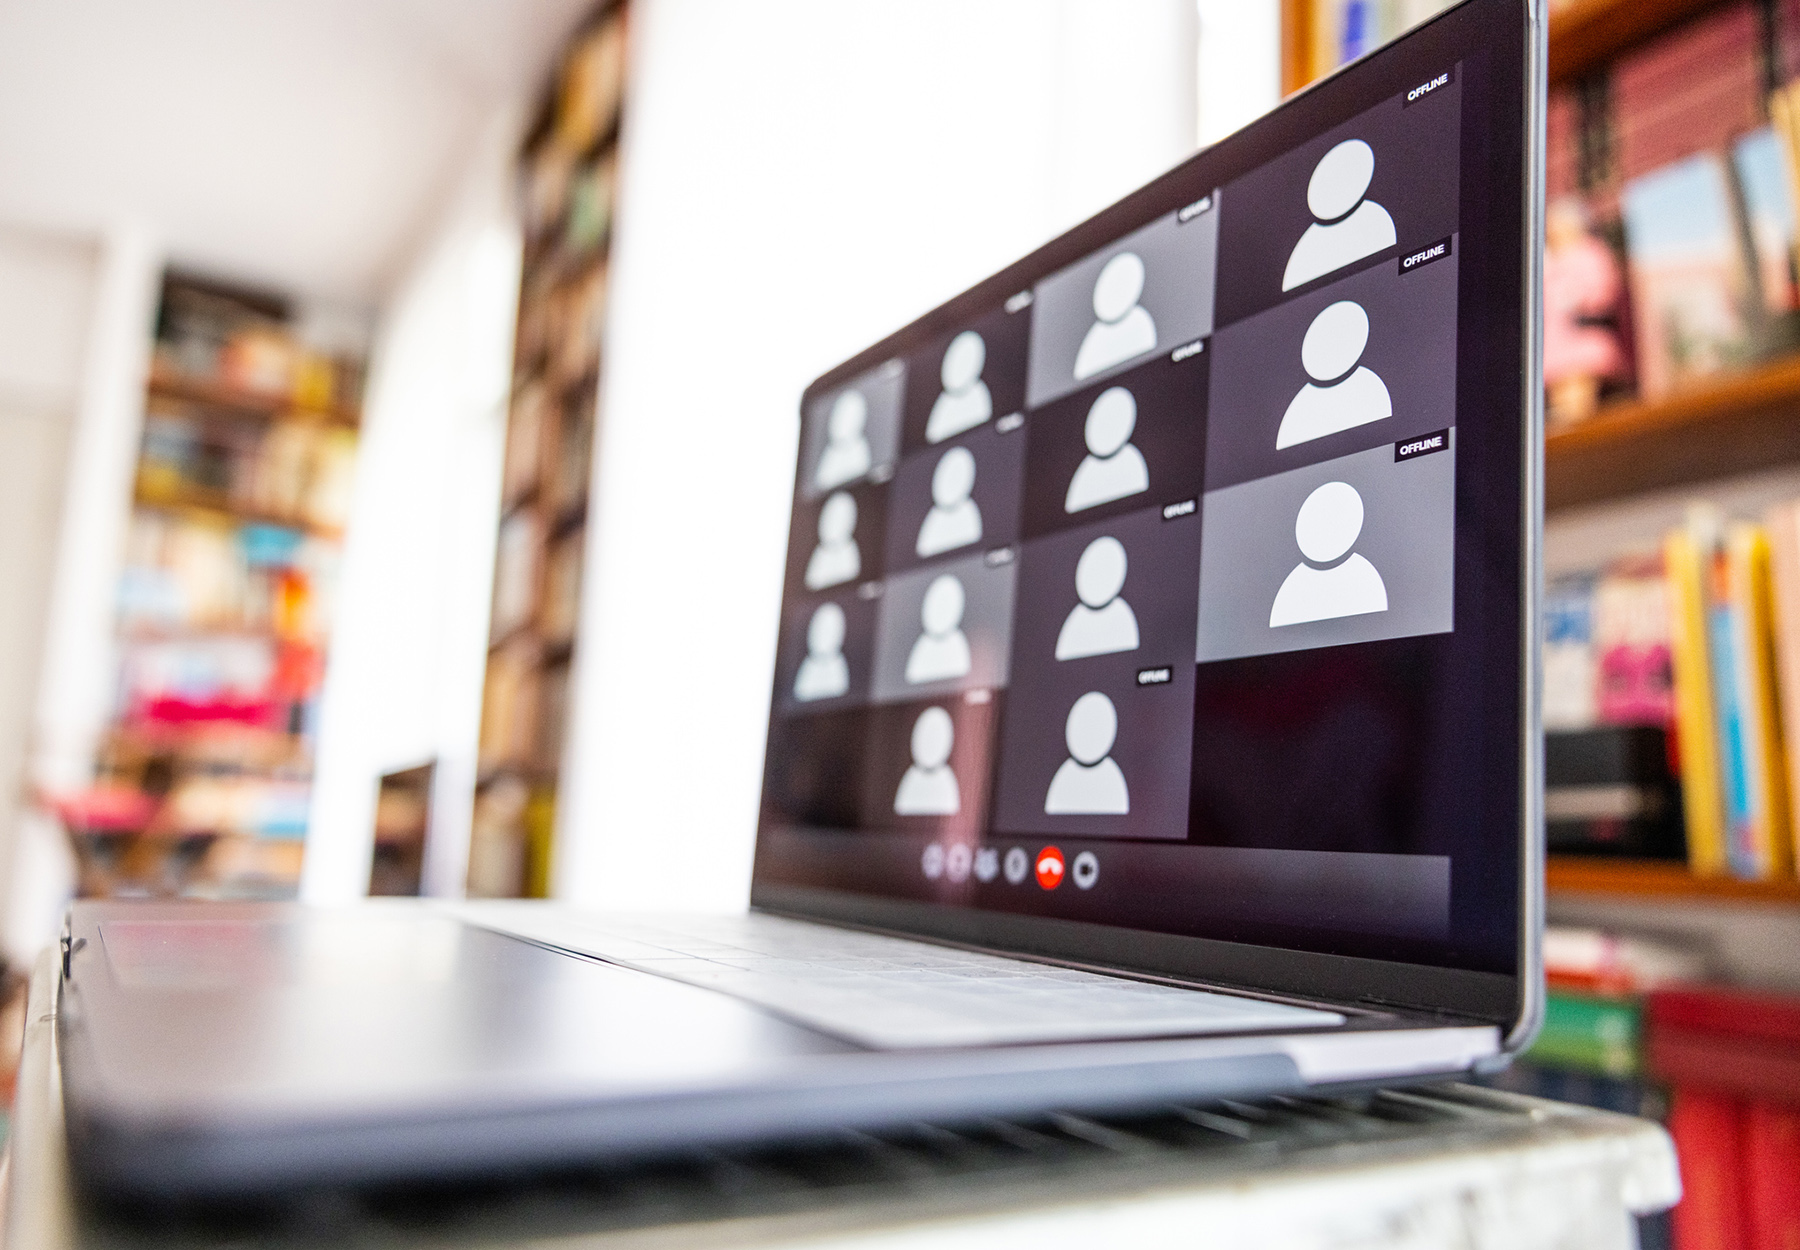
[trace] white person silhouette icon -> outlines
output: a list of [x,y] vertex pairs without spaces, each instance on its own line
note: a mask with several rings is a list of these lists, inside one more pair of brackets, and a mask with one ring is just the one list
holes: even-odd
[[858,515],[855,500],[847,493],[840,491],[828,497],[821,508],[818,521],[818,543],[808,562],[803,581],[809,589],[818,590],[855,579],[861,572],[860,551],[853,536]]
[[896,792],[893,809],[898,816],[945,816],[960,812],[960,789],[955,775],[948,763],[954,744],[954,725],[949,713],[940,707],[932,706],[922,711],[915,722],[910,739],[911,761]]
[[1343,559],[1356,542],[1364,523],[1364,505],[1360,494],[1346,482],[1336,481],[1320,485],[1303,501],[1295,522],[1295,537],[1304,559],[1287,575],[1274,600],[1268,622],[1271,628],[1385,611],[1389,606],[1385,583],[1376,567],[1358,553]]
[[1129,603],[1121,597],[1128,566],[1127,551],[1117,538],[1104,535],[1090,542],[1077,562],[1075,579],[1078,602],[1068,615],[1058,635],[1054,655],[1060,661],[1134,650],[1141,644],[1137,619]]
[[1144,263],[1136,253],[1125,251],[1108,260],[1097,276],[1091,303],[1097,322],[1086,332],[1076,356],[1072,375],[1077,381],[1088,379],[1118,364],[1153,351],[1157,342],[1157,329],[1149,312],[1140,305],[1146,274]]
[[1304,336],[1301,352],[1302,366],[1313,381],[1305,384],[1290,403],[1279,426],[1275,445],[1278,450],[1392,416],[1392,399],[1383,380],[1369,368],[1358,364],[1369,338],[1369,320],[1362,306],[1346,299],[1329,305],[1316,316]]
[[1117,734],[1117,712],[1112,702],[1103,692],[1091,691],[1077,698],[1065,722],[1065,742],[1070,755],[1057,770],[1048,789],[1044,806],[1045,814],[1128,814],[1130,809],[1129,793],[1125,777],[1116,762],[1109,757]]
[[992,401],[989,389],[981,377],[986,360],[986,344],[979,334],[970,329],[955,335],[946,349],[941,365],[940,378],[944,389],[934,402],[926,426],[925,435],[927,443],[936,443],[985,423],[992,415]]
[[904,672],[905,681],[914,684],[957,678],[968,674],[972,661],[970,646],[961,628],[966,601],[965,588],[956,576],[946,573],[935,578],[928,586],[921,605],[921,623],[923,631],[910,650]]
[[932,505],[921,526],[915,546],[916,553],[922,558],[979,542],[983,533],[981,511],[971,496],[976,478],[976,462],[972,453],[965,447],[957,446],[946,451],[934,469],[931,484]]
[[806,702],[843,696],[849,689],[849,670],[843,651],[847,625],[844,611],[838,604],[827,602],[817,608],[810,619],[806,635],[807,653],[798,670],[794,687],[794,696],[797,701]]
[[1137,419],[1137,401],[1126,388],[1113,386],[1102,392],[1091,405],[1083,430],[1088,453],[1072,477],[1065,499],[1065,512],[1073,513],[1148,490],[1149,484],[1148,468],[1142,453],[1130,441]]
[[1375,155],[1369,144],[1359,139],[1348,139],[1334,146],[1320,159],[1308,183],[1307,204],[1316,221],[1306,229],[1290,254],[1282,284],[1283,292],[1292,289],[1395,244],[1397,236],[1392,216],[1378,203],[1365,199],[1375,170]]
[[833,403],[827,420],[826,443],[819,460],[814,479],[816,488],[823,491],[848,483],[868,473],[872,462],[872,453],[866,432],[869,405],[861,392],[853,389],[841,393]]

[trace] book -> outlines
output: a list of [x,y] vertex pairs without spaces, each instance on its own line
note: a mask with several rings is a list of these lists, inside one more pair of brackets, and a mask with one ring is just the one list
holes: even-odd
[[1800,998],[1717,986],[1683,986],[1652,990],[1644,1000],[1644,1059],[1647,1070],[1661,1081],[1746,1099],[1791,1102],[1800,1088]]
[[1593,612],[1594,645],[1598,673],[1597,716],[1602,724],[1625,726],[1667,726],[1674,717],[1670,648],[1669,596],[1660,556],[1625,558],[1611,566],[1595,588]]
[[1614,933],[1602,930],[1557,924],[1546,926],[1542,948],[1547,978],[1553,990],[1617,997],[1686,982],[1696,982],[1707,976],[1710,962],[1704,949],[1661,938]]
[[1678,1086],[1673,1093],[1667,1126],[1677,1149],[1683,1195],[1673,1212],[1674,1241],[1681,1250],[1743,1250],[1745,1226],[1740,1180],[1742,1164],[1742,1113],[1738,1100]]
[[1755,1101],[1745,1108],[1743,1122],[1744,1218],[1747,1250],[1791,1250],[1800,1245],[1800,1106]]
[[1749,361],[1756,356],[1757,338],[1751,299],[1751,277],[1742,248],[1730,177],[1724,158],[1716,152],[1700,152],[1627,181],[1621,194],[1636,328],[1636,357],[1640,392],[1647,398],[1661,398],[1688,381]]
[[1729,525],[1715,570],[1718,583],[1710,608],[1710,636],[1725,810],[1727,854],[1734,875],[1759,881],[1792,874],[1793,857],[1788,825],[1786,782],[1780,727],[1777,717],[1772,630],[1770,623],[1769,546],[1766,532],[1760,526],[1740,522]]
[[1546,588],[1542,712],[1545,730],[1579,730],[1591,727],[1597,720],[1598,669],[1593,634],[1594,580],[1590,577],[1576,577],[1556,580]]
[[[1771,627],[1778,687],[1779,717],[1785,733],[1785,766],[1787,770],[1790,828],[1796,843],[1800,843],[1800,823],[1794,820],[1794,803],[1800,799],[1800,499],[1771,508],[1764,522],[1770,537]],[[1790,844],[1790,852],[1800,859],[1800,847]]]
[[1776,319],[1795,310],[1797,299],[1794,265],[1795,215],[1790,151],[1772,125],[1763,125],[1736,139],[1731,147],[1733,170],[1741,197],[1756,286],[1764,314]]
[[1635,1000],[1553,991],[1547,993],[1543,1026],[1524,1058],[1538,1065],[1596,1073],[1612,1077],[1633,1077],[1640,1070],[1640,1007]]
[[1715,700],[1713,695],[1709,635],[1709,592],[1716,554],[1718,525],[1715,518],[1703,509],[1692,510],[1688,524],[1669,533],[1664,542],[1664,565],[1670,601],[1669,615],[1677,753],[1683,800],[1684,826],[1690,869],[1699,876],[1722,876],[1728,872]]
[[1762,27],[1756,5],[1748,0],[1734,0],[1706,11],[1619,57],[1610,69],[1620,176],[1626,183],[1701,152],[1724,153],[1735,138],[1761,126],[1765,120]]

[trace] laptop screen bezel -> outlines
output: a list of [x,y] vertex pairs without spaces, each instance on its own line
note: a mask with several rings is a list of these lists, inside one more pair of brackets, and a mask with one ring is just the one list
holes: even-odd
[[[803,408],[820,394],[949,330],[1115,239],[1156,214],[1186,201],[1198,169],[1209,171],[1208,185],[1219,185],[1369,105],[1364,76],[1390,77],[1390,61],[1434,44],[1478,45],[1494,55],[1494,109],[1518,112],[1520,142],[1516,181],[1521,249],[1519,509],[1521,608],[1517,623],[1519,788],[1517,960],[1515,975],[1150,932],[1103,924],[966,908],[767,880],[760,863],[752,881],[751,906],[792,915],[1071,961],[1340,1002],[1361,1002],[1416,1008],[1503,1025],[1507,1049],[1517,1049],[1534,1033],[1542,999],[1538,936],[1542,924],[1541,737],[1538,695],[1542,448],[1541,323],[1542,188],[1545,36],[1537,0],[1465,0],[1405,36],[1322,79],[1247,127],[1195,155],[1105,210],[821,376],[806,391]],[[1495,178],[1513,176],[1496,165]]]

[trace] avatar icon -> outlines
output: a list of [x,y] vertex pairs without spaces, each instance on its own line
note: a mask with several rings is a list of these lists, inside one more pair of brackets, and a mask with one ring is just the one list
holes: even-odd
[[1358,492],[1346,482],[1336,481],[1319,486],[1303,502],[1295,523],[1295,539],[1304,558],[1286,577],[1273,602],[1269,622],[1271,628],[1385,611],[1389,606],[1385,584],[1377,568],[1361,555],[1350,554],[1364,523],[1364,504]]
[[965,330],[954,337],[946,349],[941,365],[940,374],[943,390],[934,402],[926,424],[925,436],[927,443],[936,443],[985,423],[992,417],[992,399],[988,388],[981,376],[985,363],[986,346],[984,340],[975,331]]
[[1120,597],[1129,565],[1125,548],[1115,537],[1103,536],[1092,540],[1078,560],[1075,577],[1078,604],[1071,610],[1059,632],[1054,655],[1060,661],[1136,650],[1141,643],[1137,618],[1129,603]]
[[1128,785],[1117,763],[1109,757],[1117,733],[1117,715],[1113,702],[1103,693],[1091,691],[1076,699],[1065,722],[1065,741],[1069,755],[1055,773],[1047,793],[1044,810],[1047,815],[1096,814],[1113,815],[1126,814],[1130,811]]
[[971,668],[971,653],[968,641],[961,628],[966,600],[965,591],[959,579],[951,574],[943,574],[932,581],[926,590],[921,607],[922,632],[909,653],[904,675],[907,682],[914,684],[951,679],[966,676]]
[[1306,229],[1292,251],[1284,273],[1282,291],[1290,290],[1396,244],[1397,235],[1392,216],[1379,204],[1365,199],[1374,172],[1375,158],[1371,146],[1359,139],[1348,139],[1336,145],[1321,158],[1308,183],[1307,203],[1316,221]]
[[1072,477],[1065,499],[1065,512],[1073,513],[1148,490],[1149,482],[1147,465],[1141,452],[1130,441],[1138,414],[1134,396],[1122,387],[1111,387],[1101,393],[1090,407],[1085,426],[1085,440],[1088,452]]
[[1093,311],[1098,320],[1085,334],[1076,357],[1073,374],[1076,381],[1088,379],[1118,364],[1156,350],[1157,331],[1150,313],[1139,304],[1146,276],[1143,261],[1133,252],[1121,252],[1107,261],[1097,277],[1092,298]]
[[894,801],[896,815],[915,816],[949,816],[960,812],[960,789],[955,775],[948,764],[954,743],[954,727],[950,715],[942,707],[927,707],[914,722],[910,745],[912,762],[903,776]]
[[866,433],[867,401],[859,391],[847,390],[838,396],[832,405],[827,422],[827,440],[815,472],[815,487],[820,490],[828,490],[859,478],[871,471],[872,453]]
[[849,669],[842,649],[846,633],[846,617],[840,605],[827,602],[816,609],[809,622],[807,630],[807,655],[799,667],[794,686],[794,696],[797,701],[806,702],[843,696],[849,689]]
[[1313,381],[1305,384],[1290,403],[1277,430],[1276,449],[1282,449],[1392,416],[1392,398],[1383,380],[1369,368],[1358,364],[1369,339],[1369,320],[1363,307],[1348,300],[1333,303],[1316,316],[1304,336],[1301,353],[1303,367]]
[[809,589],[818,590],[853,580],[861,573],[860,551],[853,536],[858,513],[855,501],[849,494],[839,491],[828,497],[821,508],[818,523],[818,543],[808,562],[804,576],[804,583]]
[[978,506],[971,496],[976,476],[976,464],[973,454],[965,447],[953,447],[945,453],[934,469],[931,486],[933,504],[922,523],[915,546],[918,556],[927,557],[978,542],[983,534],[982,517]]

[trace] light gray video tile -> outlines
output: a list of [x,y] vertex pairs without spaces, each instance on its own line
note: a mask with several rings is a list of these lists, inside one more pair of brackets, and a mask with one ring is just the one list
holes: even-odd
[[1214,191],[1202,212],[1191,207],[1163,216],[1041,281],[1034,290],[1027,392],[1027,407],[1036,408],[1069,392],[1212,333],[1220,197]]
[[1400,460],[1391,444],[1205,494],[1203,502],[1197,660],[1201,662],[1443,632],[1454,628],[1454,430],[1450,430],[1444,450]]
[[815,396],[804,412],[799,482],[801,497],[807,500],[873,476],[878,481],[893,465],[900,441],[905,367],[901,360],[891,360],[839,387]]
[[871,698],[878,703],[923,699],[960,690],[1003,687],[1007,679],[1016,564],[1015,551],[1007,548],[940,563],[887,579],[880,603]]

